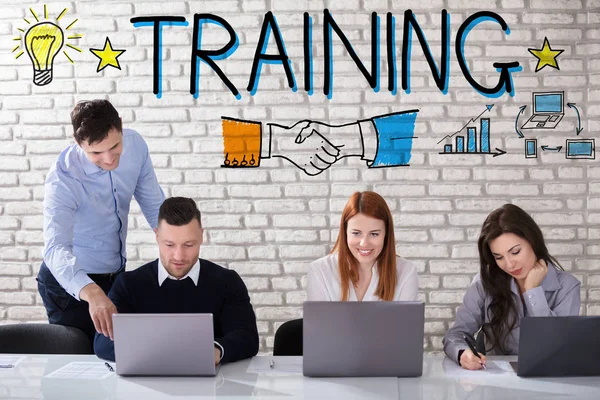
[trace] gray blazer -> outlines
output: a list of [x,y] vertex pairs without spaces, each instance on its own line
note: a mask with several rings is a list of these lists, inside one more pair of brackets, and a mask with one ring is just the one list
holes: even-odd
[[[578,315],[580,306],[580,283],[574,276],[567,272],[557,270],[553,265],[549,263],[547,273],[540,286],[529,290],[523,293],[523,302],[517,301],[518,316],[519,320],[525,316],[565,316]],[[463,334],[474,335],[484,324],[492,320],[488,310],[492,297],[486,294],[478,273],[464,296],[463,303],[457,310],[455,323],[448,331],[443,339],[444,351],[453,361],[458,362],[458,351],[468,348],[463,339]],[[514,355],[518,354],[520,328],[518,324],[516,328],[511,331],[507,338],[505,346],[509,354]],[[511,284],[511,291],[520,299],[519,290],[514,278]],[[490,354],[494,354],[494,350]]]

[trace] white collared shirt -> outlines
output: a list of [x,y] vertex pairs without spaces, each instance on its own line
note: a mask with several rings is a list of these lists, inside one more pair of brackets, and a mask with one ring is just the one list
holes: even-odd
[[200,263],[198,259],[196,262],[188,272],[186,275],[181,278],[177,278],[170,275],[164,266],[159,257],[158,262],[158,285],[162,286],[163,283],[167,278],[175,280],[182,280],[190,277],[196,286],[198,285],[199,276],[200,270]]
[[[307,280],[307,301],[341,301],[341,287],[340,276],[338,268],[338,254],[334,253],[321,258],[311,263],[308,273]],[[396,285],[392,301],[416,301],[418,297],[418,279],[415,266],[407,260],[400,257],[396,257]],[[379,275],[375,264],[372,270],[372,277],[368,288],[364,296],[362,301],[382,301],[379,297],[375,295],[379,281]],[[348,301],[358,301],[353,285],[349,285]]]
[[[191,278],[195,285],[198,286],[199,277],[200,269],[200,263],[198,259],[196,262],[188,272],[186,275],[181,278],[177,278],[169,274],[159,257],[158,262],[158,284],[160,288],[166,279],[181,280],[188,278]],[[217,346],[221,351],[220,359],[222,359],[224,355],[224,349],[218,342],[214,341],[215,346]]]

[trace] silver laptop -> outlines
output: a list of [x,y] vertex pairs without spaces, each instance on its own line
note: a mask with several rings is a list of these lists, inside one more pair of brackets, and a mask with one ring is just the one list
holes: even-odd
[[214,376],[216,372],[214,361],[214,339],[212,314],[113,314],[113,321],[116,369],[116,373],[120,375],[195,376]]
[[382,377],[387,376],[410,377],[421,376],[423,367],[424,302],[305,302],[303,321],[303,372],[305,376],[351,377],[360,376]]
[[600,376],[600,316],[562,316],[560,317],[523,317],[520,322],[520,335],[518,359],[518,363],[511,363],[518,376],[525,377],[553,377],[576,376]]

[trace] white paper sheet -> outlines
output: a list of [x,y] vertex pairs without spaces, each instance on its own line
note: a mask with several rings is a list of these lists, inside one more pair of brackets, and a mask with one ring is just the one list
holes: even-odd
[[247,373],[276,374],[303,374],[303,360],[302,356],[254,356],[247,369]]
[[72,362],[67,364],[51,373],[46,376],[47,378],[70,379],[103,379],[114,374],[115,373],[108,369],[105,362]]
[[22,356],[15,356],[3,355],[1,356],[0,357],[0,370],[5,369],[10,369],[15,367],[26,357]]
[[459,377],[484,377],[514,375],[516,374],[508,361],[495,360],[495,361],[488,360],[486,364],[486,369],[482,369],[474,371],[464,369],[450,359],[446,358],[443,362],[443,368],[446,376]]
[[[494,363],[494,368],[513,374],[515,374],[514,370],[508,361],[503,361],[497,360],[495,361],[491,361],[487,362],[490,364]],[[489,367],[486,363],[486,366],[489,370]]]

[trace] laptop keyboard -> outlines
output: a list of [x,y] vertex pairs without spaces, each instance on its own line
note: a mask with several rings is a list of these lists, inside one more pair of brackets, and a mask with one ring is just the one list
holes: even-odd
[[536,122],[546,122],[548,120],[548,116],[539,115],[535,115],[531,120],[531,121]]

